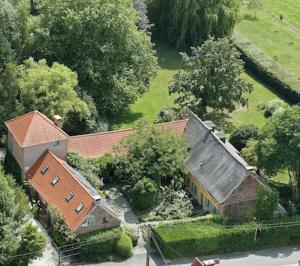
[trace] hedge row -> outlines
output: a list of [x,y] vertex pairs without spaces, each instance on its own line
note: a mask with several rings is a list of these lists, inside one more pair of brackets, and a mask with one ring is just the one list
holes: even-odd
[[266,55],[263,51],[256,47],[248,40],[235,33],[232,38],[234,43],[237,48],[241,53],[241,57],[245,63],[245,66],[248,71],[257,77],[262,81],[268,85],[283,98],[287,101],[292,104],[296,104],[300,103],[300,80],[274,60]]
[[[223,221],[211,220],[207,219],[183,223],[177,223],[166,225],[161,225],[154,229],[154,233],[157,237],[157,241],[166,257],[171,258],[182,257],[201,256],[205,255],[241,251],[246,251],[269,247],[281,246],[300,243],[300,216],[292,218],[287,218],[280,220],[274,220],[269,224],[259,225],[253,222],[230,226],[229,224],[225,225]],[[262,231],[257,233],[257,227]]]

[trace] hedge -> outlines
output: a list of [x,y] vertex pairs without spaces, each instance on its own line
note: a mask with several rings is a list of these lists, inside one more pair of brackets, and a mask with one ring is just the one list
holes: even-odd
[[117,242],[115,246],[114,245],[114,250],[115,252],[120,258],[125,259],[126,259],[132,256],[133,251],[133,247],[131,239],[127,234],[123,233],[120,238]]
[[248,71],[257,77],[262,81],[268,85],[283,98],[288,102],[292,104],[296,104],[300,103],[300,83],[299,79],[278,63],[274,60],[266,55],[263,51],[256,47],[248,40],[235,33],[232,38],[233,41],[236,47],[241,53],[241,57],[245,63],[246,70]]
[[[165,256],[169,258],[184,257],[199,256],[240,251],[247,251],[270,247],[281,246],[300,243],[300,216],[295,217],[269,221],[259,225],[253,222],[235,225],[225,224],[223,220],[209,219],[201,219],[190,222],[169,224],[161,225],[154,229],[154,233],[156,236],[161,249]],[[257,228],[261,229],[261,233],[255,238]],[[295,224],[290,224],[295,222]]]
[[122,229],[120,228],[114,228],[114,229],[98,231],[99,232],[92,232],[84,234],[78,236],[78,240],[81,245],[80,253],[81,257],[85,259],[85,260],[94,259],[98,257],[99,255],[102,256],[108,256],[113,255],[115,246],[122,234]]

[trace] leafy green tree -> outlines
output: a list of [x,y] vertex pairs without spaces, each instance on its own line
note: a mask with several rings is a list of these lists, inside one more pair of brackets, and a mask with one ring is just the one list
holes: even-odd
[[151,23],[155,23],[154,34],[161,40],[177,47],[186,49],[191,47],[200,45],[211,36],[218,38],[222,38],[231,34],[237,21],[239,8],[240,8],[240,0],[219,0],[215,1],[199,0],[163,0],[151,0],[149,4],[149,15]]
[[247,9],[254,10],[254,17],[257,18],[257,10],[259,10],[262,6],[262,0],[250,0],[247,7],[249,8]]
[[256,126],[249,124],[251,125],[245,125],[238,128],[233,131],[231,135],[229,140],[232,145],[238,150],[240,151],[244,148],[246,147],[246,142],[251,139],[256,139],[258,136],[258,129]]
[[264,115],[266,118],[270,117],[274,114],[281,112],[290,105],[288,105],[288,104],[283,101],[278,99],[275,99],[268,102],[265,107]]
[[62,63],[78,73],[80,87],[89,93],[94,98],[99,112],[108,113],[114,113],[124,110],[148,89],[150,80],[156,71],[157,62],[150,38],[144,31],[138,30],[136,25],[139,19],[138,12],[134,9],[132,0],[126,0],[122,1],[116,0],[44,0],[40,2],[39,15],[35,26],[33,48],[35,57],[46,58],[49,63],[56,62]]
[[153,180],[148,178],[144,178],[140,180],[134,185],[134,186],[131,193],[132,193],[132,198],[134,206],[138,209],[142,210],[151,208],[154,205],[158,191],[157,183]]
[[182,107],[188,107],[202,118],[206,116],[208,112],[216,114],[221,114],[234,111],[238,103],[244,105],[248,102],[244,94],[252,91],[252,85],[247,83],[241,76],[244,70],[244,62],[239,58],[240,54],[229,40],[225,38],[216,40],[209,38],[201,47],[193,48],[192,56],[183,53],[183,70],[175,75],[169,86],[169,90],[170,94],[176,94],[176,100],[174,101]]
[[259,220],[269,220],[273,218],[274,212],[278,209],[279,201],[279,193],[276,191],[271,190],[271,191],[266,189],[266,188],[259,186],[257,189],[257,198],[254,205],[252,209],[250,209],[250,214],[255,217]]
[[257,150],[256,152],[258,140],[256,139],[249,139],[246,143],[246,145],[241,151],[242,156],[244,157],[248,164],[253,165],[251,166],[256,166],[258,165]]
[[73,111],[77,112],[82,116],[86,115],[89,116],[90,114],[86,103],[79,98],[75,90],[77,85],[77,74],[61,64],[55,63],[50,67],[46,64],[46,60],[41,60],[36,62],[31,58],[24,62],[24,65],[20,65],[18,68],[20,75],[18,81],[20,104],[18,107],[18,113],[23,113],[37,109],[44,113],[46,115],[50,117],[56,114],[59,114],[64,117],[70,112]]
[[184,136],[172,132],[171,130],[164,127],[144,124],[140,124],[134,133],[122,141],[115,149],[115,160],[116,166],[115,174],[125,182],[129,184],[133,187],[138,181],[144,177],[149,178],[156,181],[158,185],[168,185],[173,180],[177,189],[182,188],[186,171],[185,164],[185,160],[187,156],[187,144]]
[[265,170],[267,175],[272,176],[282,169],[287,169],[290,178],[295,190],[295,197],[299,199],[300,175],[300,106],[294,106],[279,113],[270,118],[263,129],[257,147],[257,152],[259,167]]

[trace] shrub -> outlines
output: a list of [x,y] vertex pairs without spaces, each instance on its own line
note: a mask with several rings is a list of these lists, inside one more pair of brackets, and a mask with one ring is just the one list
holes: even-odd
[[80,254],[85,260],[89,260],[93,259],[99,255],[102,256],[108,256],[113,254],[115,245],[116,245],[122,234],[122,232],[121,228],[115,228],[113,229],[95,232],[91,232],[86,234],[79,235],[78,237],[78,241],[80,242],[84,242],[85,243],[81,245]]
[[276,99],[268,102],[265,108],[264,115],[264,116],[268,118],[269,117],[273,116],[273,114],[283,111],[287,106],[287,105],[284,101],[277,99]]
[[157,185],[156,182],[148,178],[144,178],[140,180],[139,180],[133,188],[132,193],[132,197],[134,206],[138,209],[142,210],[151,208],[154,205],[158,191]]
[[261,50],[254,46],[251,42],[246,39],[235,33],[233,39],[235,45],[242,54],[241,56],[245,63],[246,69],[268,85],[290,103],[295,104],[300,103],[300,83],[298,79],[291,72],[287,70],[271,58],[264,54]]
[[123,233],[120,238],[117,242],[114,248],[115,253],[121,258],[124,259],[126,259],[132,256],[132,251],[133,247],[132,242],[130,238],[127,234]]
[[124,231],[125,231],[125,232],[130,238],[132,242],[133,247],[135,247],[138,243],[138,241],[139,237],[138,232],[137,232],[132,228],[126,227]]
[[252,125],[244,125],[234,130],[230,137],[229,141],[236,149],[240,151],[247,146],[246,145],[246,144],[249,139],[256,139],[258,135],[258,129],[256,126]]
[[10,152],[8,149],[4,160],[4,165],[3,165],[5,173],[7,174],[11,174],[15,178],[17,183],[20,184],[22,183],[22,178],[21,169],[18,164],[14,157],[13,156]]

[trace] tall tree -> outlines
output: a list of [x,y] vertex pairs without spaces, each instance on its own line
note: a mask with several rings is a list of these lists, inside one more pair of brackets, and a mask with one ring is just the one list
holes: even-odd
[[218,38],[227,36],[231,34],[236,23],[241,0],[212,0],[214,1],[202,0],[151,0],[149,4],[149,15],[151,23],[155,24],[154,33],[161,40],[169,43],[179,48],[189,48],[193,46],[201,45],[210,35]]
[[38,20],[34,34],[35,41],[33,47],[36,57],[48,59],[50,63],[56,61],[64,64],[78,73],[80,86],[92,96],[96,102],[98,111],[106,113],[114,113],[124,110],[148,89],[149,83],[156,70],[157,62],[150,38],[144,31],[139,31],[136,25],[139,19],[138,12],[134,9],[132,0],[126,0],[122,1],[116,0],[43,0],[40,4]]
[[258,166],[266,171],[267,174],[271,176],[276,174],[282,169],[287,169],[291,180],[294,185],[295,191],[295,195],[299,200],[300,174],[300,106],[294,106],[279,113],[268,119],[266,126],[264,127],[260,138],[261,138],[257,145]]
[[252,90],[252,85],[245,82],[241,75],[244,69],[244,62],[239,58],[240,54],[229,40],[225,38],[216,40],[209,38],[201,47],[193,48],[191,57],[183,52],[183,70],[175,75],[169,86],[169,92],[176,95],[176,103],[183,107],[189,108],[203,118],[210,113],[219,114],[234,111],[238,103],[244,105],[248,102],[244,94]]

